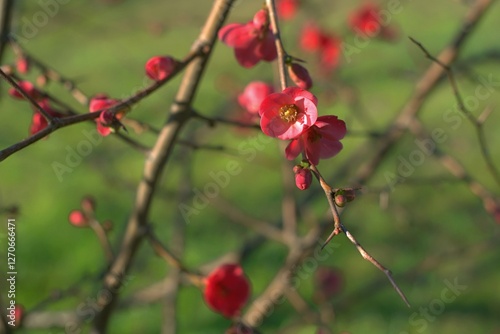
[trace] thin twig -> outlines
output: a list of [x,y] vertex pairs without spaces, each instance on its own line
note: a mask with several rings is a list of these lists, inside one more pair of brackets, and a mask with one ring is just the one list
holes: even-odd
[[355,246],[363,258],[371,263],[377,268],[385,274],[387,278],[390,282],[393,287],[408,307],[411,307],[407,298],[405,295],[393,279],[391,271],[385,267],[366,251],[361,245],[354,237],[345,227],[342,223],[341,228],[344,233],[347,237]]
[[429,51],[423,46],[423,44],[411,37],[409,37],[411,41],[419,47],[428,59],[440,65],[446,72],[451,86],[460,111],[464,114],[469,122],[473,125],[476,131],[482,156],[490,173],[499,187],[500,185],[500,173],[492,159],[485,136],[483,124],[484,122],[479,121],[467,108],[461,95],[451,66],[445,64],[435,57],[431,55]]
[[93,218],[92,218],[90,219],[89,220],[89,225],[92,229],[96,235],[103,249],[107,263],[109,266],[111,264],[114,258],[114,254],[113,253],[112,248],[107,235],[106,232],[101,224]]
[[56,118],[47,113],[39,104],[20,87],[12,78],[1,69],[0,70],[0,76],[2,77],[24,97],[34,108],[44,116],[44,118],[48,120],[49,124],[54,123]]
[[87,95],[83,91],[78,88],[75,82],[63,76],[59,72],[48,66],[26,51],[18,42],[13,36],[9,36],[10,41],[12,47],[14,51],[19,57],[23,57],[29,61],[30,63],[39,68],[46,77],[61,84],[65,89],[67,89],[74,98],[78,102],[83,105],[88,105],[89,99]]
[[203,276],[192,272],[169,250],[160,242],[150,229],[147,234],[147,238],[151,246],[158,256],[162,258],[171,266],[177,269],[184,274],[189,281],[194,285],[198,287],[203,287]]
[[279,25],[278,23],[277,12],[274,0],[266,0],[266,5],[268,9],[269,13],[271,29],[274,35],[276,48],[277,49],[279,72],[281,89],[284,90],[288,86],[287,82],[286,67],[285,61],[287,57],[287,53],[284,49],[282,41],[280,35]]

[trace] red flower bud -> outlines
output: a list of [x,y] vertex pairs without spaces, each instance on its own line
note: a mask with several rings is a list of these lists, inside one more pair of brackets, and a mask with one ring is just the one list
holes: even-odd
[[176,61],[172,58],[168,56],[154,56],[148,60],[145,66],[146,75],[150,78],[156,81],[160,81],[165,79],[170,76],[175,69],[176,65]]
[[310,170],[306,168],[302,168],[301,166],[297,165],[298,166],[294,166],[293,170],[295,174],[295,181],[296,185],[300,190],[304,190],[308,189],[312,182],[312,174]]
[[83,212],[79,210],[74,210],[72,211],[71,211],[68,218],[70,223],[74,226],[77,227],[87,227],[88,225],[87,219]]
[[239,314],[240,310],[246,302],[250,294],[250,285],[248,280],[244,274],[243,270],[238,264],[226,264],[217,268],[205,278],[205,283],[204,298],[206,303],[215,311],[220,313],[226,317],[231,318]]
[[30,65],[29,61],[27,58],[23,57],[19,57],[16,62],[16,66],[17,70],[20,74],[25,74],[29,71]]
[[293,63],[289,65],[288,66],[288,72],[291,79],[298,87],[303,89],[308,90],[312,87],[312,80],[306,68],[301,65],[297,63]]
[[[37,90],[31,82],[27,81],[21,81],[17,83],[23,91],[34,100],[38,100],[42,98],[42,94]],[[24,98],[15,88],[11,87],[8,92],[10,96],[11,96],[17,99],[24,99]]]

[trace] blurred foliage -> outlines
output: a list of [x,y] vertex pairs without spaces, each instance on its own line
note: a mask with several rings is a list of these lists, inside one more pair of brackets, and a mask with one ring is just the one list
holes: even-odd
[[[499,259],[497,248],[498,226],[466,186],[456,181],[430,156],[406,181],[390,192],[388,208],[380,207],[380,189],[386,186],[385,172],[395,172],[401,157],[406,158],[417,148],[412,137],[406,136],[387,158],[366,189],[373,190],[349,204],[343,216],[344,223],[373,256],[389,267],[414,306],[408,310],[379,271],[363,260],[343,235],[333,239],[334,252],[321,264],[341,268],[345,279],[343,289],[331,302],[336,313],[328,322],[335,333],[500,333]],[[0,206],[18,205],[21,211],[17,219],[17,299],[28,311],[59,289],[64,290],[86,277],[92,277],[74,297],[49,304],[46,310],[75,310],[85,298],[95,298],[105,263],[100,247],[91,230],[73,228],[67,221],[68,212],[78,207],[83,195],[92,194],[97,200],[97,218],[113,220],[112,244],[117,246],[133,204],[135,187],[142,174],[144,156],[116,138],[106,137],[60,183],[51,165],[55,160],[64,164],[68,147],[75,149],[94,125],[87,123],[65,128],[0,163]],[[76,81],[89,96],[103,91],[116,98],[128,96],[144,85],[143,64],[153,55],[168,54],[180,58],[187,53],[211,6],[211,1],[104,1],[90,0],[62,3],[55,14],[24,45],[35,57]],[[335,114],[347,121],[349,131],[382,131],[397,113],[412,91],[417,79],[430,63],[405,36],[413,36],[436,55],[456,32],[468,8],[468,1],[401,1],[403,10],[390,21],[400,32],[400,39],[392,44],[374,39],[348,62],[343,57],[341,67],[330,77],[320,77],[321,69],[315,67],[314,58],[300,51],[297,41],[303,23],[310,19],[350,41],[354,39],[346,27],[347,16],[360,2],[306,1],[295,19],[282,23],[284,42],[288,51],[306,60],[317,81],[312,91],[320,97],[320,114]],[[277,222],[281,216],[281,151],[274,140],[249,163],[238,151],[239,143],[257,136],[257,132],[236,130],[222,124],[211,129],[196,119],[185,129],[183,138],[206,144],[225,145],[227,152],[177,150],[163,177],[150,217],[159,236],[168,244],[172,237],[173,220],[180,219],[176,192],[185,185],[182,175],[188,172],[192,178],[191,189],[201,189],[212,180],[209,173],[223,170],[229,161],[236,161],[242,170],[220,193],[251,216]],[[241,113],[234,96],[251,80],[273,80],[270,64],[260,64],[250,71],[239,68],[229,47],[217,45],[193,106],[205,115],[238,118]],[[182,259],[192,269],[239,247],[256,234],[236,224],[209,205],[186,224],[186,250]],[[455,103],[449,83],[444,79],[424,105],[421,116],[428,129],[443,128],[448,137],[441,148],[459,159],[474,176],[498,194],[498,189],[485,167],[472,126],[464,122],[455,130],[442,117]],[[499,79],[498,60],[478,57],[491,50],[499,51],[497,32],[500,7],[494,5],[467,43],[457,64],[459,86],[464,97],[472,95],[478,84],[474,75]],[[195,287],[181,289],[178,309],[180,333],[221,333],[230,323],[208,309]],[[5,93],[7,85],[2,82],[0,147],[4,148],[26,137],[32,113],[27,104],[10,99]],[[285,257],[286,248],[268,242],[242,263],[253,284],[253,297],[262,292]],[[109,333],[159,333],[162,304],[117,310],[112,319]],[[123,298],[163,278],[170,269],[143,244],[135,260]],[[180,79],[175,80],[134,108],[130,116],[162,127]],[[286,301],[264,320],[261,330],[269,334],[292,325],[290,333],[314,333],[313,327],[294,327],[297,316]],[[447,282],[457,280],[467,288],[431,320],[421,322],[420,312],[440,299]],[[350,136],[343,140],[345,149],[337,158],[321,162],[321,171],[328,176],[371,138]],[[18,35],[41,9],[37,1],[16,1],[15,27]],[[485,127],[495,163],[500,164],[498,152],[500,115],[495,109]],[[238,1],[228,22],[246,22],[261,5],[253,1]],[[306,217],[322,217],[328,205],[322,197],[304,209],[300,228],[305,232],[312,222]],[[82,113],[88,111],[54,82],[46,89]],[[314,283],[310,274],[297,289],[313,307]],[[497,107],[500,102],[497,85],[493,95],[472,111],[477,117],[486,106]],[[352,166],[352,174],[330,182],[336,186],[347,186],[357,166]],[[131,134],[148,146],[154,143],[154,136]],[[299,200],[320,189],[316,184],[306,193],[295,191]],[[356,111],[349,104],[350,93],[359,98]],[[5,236],[2,231],[0,254],[5,259]],[[52,333],[48,330],[23,330],[19,333]],[[193,162],[186,168],[184,155]],[[12,53],[3,63],[13,63]]]

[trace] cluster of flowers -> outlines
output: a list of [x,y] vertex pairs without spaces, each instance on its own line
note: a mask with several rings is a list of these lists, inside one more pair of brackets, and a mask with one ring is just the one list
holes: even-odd
[[[317,165],[320,159],[325,159],[335,156],[342,148],[340,141],[346,134],[346,124],[335,115],[318,116],[317,99],[313,94],[306,90],[312,86],[312,81],[306,69],[300,65],[290,60],[288,68],[290,77],[297,87],[287,87],[281,92],[274,92],[273,87],[261,81],[251,82],[238,98],[239,103],[249,112],[259,116],[261,129],[266,135],[280,139],[290,141],[285,151],[286,158],[292,160],[301,154],[308,164]],[[222,28],[219,33],[219,38],[227,45],[234,48],[235,57],[240,64],[245,67],[252,67],[260,61],[271,61],[277,57],[276,47],[269,25],[269,16],[266,8],[256,13],[252,21],[245,24],[232,23]],[[300,165],[294,169],[297,187],[303,190],[308,188],[312,180],[311,170]]]

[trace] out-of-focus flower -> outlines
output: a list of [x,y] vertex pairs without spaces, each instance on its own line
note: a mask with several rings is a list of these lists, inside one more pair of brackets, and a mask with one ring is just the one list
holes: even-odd
[[379,36],[384,39],[389,40],[393,40],[397,38],[397,31],[393,27],[384,25],[380,16],[380,9],[378,5],[368,2],[361,6],[356,11],[352,13],[349,19],[349,25],[357,34],[366,35],[369,37],[374,37]]
[[234,48],[235,56],[239,64],[244,67],[250,68],[257,64],[260,60],[267,61],[271,61],[277,58],[277,52],[273,35],[269,28],[269,19],[267,10],[263,9],[257,12],[252,20],[246,24],[242,24],[234,23],[227,25],[220,29],[218,36],[221,41],[230,47]]
[[248,84],[245,88],[243,92],[238,97],[238,104],[245,109],[250,113],[254,114],[258,114],[260,106],[265,97],[266,97],[274,92],[273,86],[261,81],[253,81]]
[[240,311],[246,302],[250,294],[250,284],[244,273],[242,268],[237,264],[226,264],[217,268],[205,278],[205,283],[204,298],[206,302],[212,309],[228,318],[231,318],[239,314]]
[[279,17],[285,20],[291,19],[295,16],[298,9],[299,4],[299,0],[277,0],[276,5]]
[[88,222],[87,218],[81,210],[74,210],[72,211],[71,211],[68,217],[69,222],[74,226],[77,227],[86,227],[88,226]]
[[[34,100],[38,100],[42,99],[43,95],[40,91],[38,91],[32,83],[28,81],[19,81],[18,84],[23,91],[30,97]],[[24,99],[23,95],[16,90],[16,89],[12,87],[8,89],[8,94],[13,97],[17,99]]]

